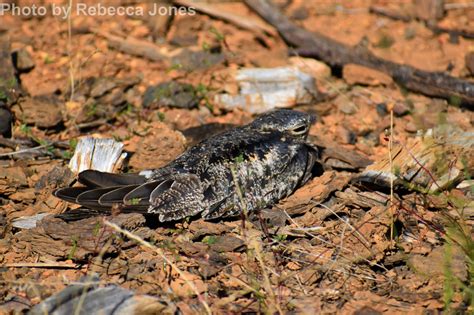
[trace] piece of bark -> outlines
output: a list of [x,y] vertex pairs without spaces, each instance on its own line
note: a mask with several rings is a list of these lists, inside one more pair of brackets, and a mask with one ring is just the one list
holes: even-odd
[[[32,252],[40,255],[41,257],[55,261],[71,258],[81,262],[91,255],[96,255],[106,244],[111,237],[115,239],[106,251],[108,253],[113,253],[118,251],[126,243],[118,238],[114,238],[114,231],[106,227],[102,223],[102,217],[94,217],[68,223],[58,218],[52,216],[48,216],[36,223],[36,227],[31,229],[21,231],[15,235],[16,241],[15,246],[23,251],[26,247]],[[112,222],[127,229],[143,238],[148,238],[152,231],[143,227],[145,223],[145,218],[140,214],[121,214],[107,218]]]
[[333,67],[339,68],[349,63],[357,64],[378,70],[388,74],[397,82],[412,91],[436,97],[447,99],[458,102],[470,108],[474,108],[474,83],[447,75],[441,72],[432,72],[420,70],[407,65],[400,64],[377,57],[369,51],[363,41],[354,47],[346,45],[315,32],[311,32],[294,24],[267,0],[246,0],[247,5],[263,17],[266,21],[275,26],[288,45],[295,46],[298,55],[320,59]]
[[435,192],[455,186],[467,176],[474,175],[474,136],[474,132],[464,132],[458,129],[446,126],[427,131],[423,137],[419,137],[411,144],[395,144],[392,151],[392,170],[388,155],[384,158],[367,167],[355,181],[365,185],[373,185],[388,188],[392,179],[396,188],[404,187],[409,189],[424,190]]
[[308,136],[308,141],[318,147],[319,151],[320,158],[320,162],[326,167],[331,167],[355,171],[367,167],[372,161],[365,156],[355,151],[346,149],[342,147],[326,142],[315,136]]
[[341,190],[350,182],[352,175],[349,173],[344,172],[326,171],[323,175],[314,178],[304,186],[299,189],[293,194],[280,202],[279,206],[287,211],[291,215],[304,213],[315,207],[320,203],[324,202],[332,192]]
[[127,154],[122,152],[124,145],[122,143],[110,138],[105,138],[81,137],[76,146],[74,154],[69,163],[69,169],[76,174],[89,169],[105,172],[113,172],[119,170]]
[[369,209],[376,206],[386,206],[390,199],[389,196],[384,194],[380,192],[360,191],[356,190],[352,188],[348,188],[343,191],[336,191],[335,196],[343,201],[345,205],[357,206],[363,208]]

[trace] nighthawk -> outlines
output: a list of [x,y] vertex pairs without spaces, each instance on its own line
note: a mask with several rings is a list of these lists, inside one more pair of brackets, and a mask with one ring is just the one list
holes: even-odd
[[314,121],[314,117],[306,113],[285,109],[279,109],[260,116],[250,124],[232,129],[207,139],[194,146],[164,167],[135,174],[113,174],[90,170],[82,171],[78,177],[78,181],[85,186],[64,188],[55,191],[55,196],[100,212],[110,212],[113,207],[118,207],[121,212],[137,212],[157,215],[160,221],[170,221],[200,214],[204,219],[211,219],[238,215],[244,210],[251,212],[273,205],[281,199],[291,194],[294,190],[308,181],[318,157],[317,149],[306,141],[310,126]]

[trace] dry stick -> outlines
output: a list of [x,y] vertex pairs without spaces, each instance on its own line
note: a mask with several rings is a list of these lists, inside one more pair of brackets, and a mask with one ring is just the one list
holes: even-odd
[[172,269],[180,275],[180,276],[186,283],[194,292],[205,309],[207,314],[213,314],[208,304],[205,300],[201,298],[201,294],[199,292],[196,287],[176,265],[164,254],[162,250],[139,237],[139,236],[135,235],[128,231],[121,228],[117,225],[105,219],[104,218],[104,223],[118,232],[133,240],[142,245],[155,251],[166,263],[170,265]]
[[58,262],[56,263],[11,263],[3,265],[0,266],[1,269],[1,267],[12,268],[46,268],[51,269],[49,268],[56,269],[79,269],[81,265],[75,264],[71,264]]
[[267,0],[245,0],[246,4],[277,29],[282,37],[288,45],[297,47],[297,51],[300,55],[319,59],[334,67],[340,68],[349,63],[357,64],[378,70],[388,74],[398,83],[415,92],[460,102],[470,108],[474,108],[474,83],[447,75],[441,72],[430,72],[417,69],[410,66],[397,63],[380,58],[371,53],[363,42],[355,46],[349,46],[317,33],[311,32],[294,24]]
[[264,33],[266,33],[273,36],[277,36],[276,30],[272,27],[266,24],[261,23],[260,24],[258,20],[250,19],[246,16],[241,16],[236,14],[232,12],[224,11],[214,5],[208,4],[202,2],[198,2],[190,0],[173,0],[174,3],[180,5],[188,7],[208,15],[212,17],[217,18],[235,25],[241,28],[255,33],[260,36]]
[[[390,107],[390,133],[388,146],[388,150],[390,167],[390,171],[393,175],[394,174],[393,163],[392,151],[393,147],[393,123],[394,125],[393,116],[393,104],[391,104]],[[393,176],[390,176],[390,209],[391,217],[390,236],[390,240],[393,241],[394,235],[394,184],[394,180]]]
[[14,155],[31,152],[34,151],[48,147],[52,146],[52,144],[44,144],[46,145],[41,145],[36,147],[24,149],[12,152],[0,154],[0,157],[14,156]]

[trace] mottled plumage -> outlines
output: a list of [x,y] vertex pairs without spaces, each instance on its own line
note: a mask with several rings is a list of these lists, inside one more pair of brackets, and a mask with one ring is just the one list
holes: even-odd
[[[138,174],[112,174],[89,170],[79,174],[79,181],[87,187],[61,188],[54,193],[58,197],[100,211],[109,211],[116,203],[123,212],[137,212],[157,214],[160,221],[176,220],[199,214],[206,219],[210,219],[237,215],[245,208],[249,211],[254,211],[274,204],[291,193],[310,178],[312,169],[317,157],[317,150],[306,142],[308,131],[314,119],[311,115],[297,111],[280,109],[263,115],[247,125],[233,129],[205,140],[194,146],[167,165],[159,169],[144,171]],[[243,197],[239,197],[239,189]]]

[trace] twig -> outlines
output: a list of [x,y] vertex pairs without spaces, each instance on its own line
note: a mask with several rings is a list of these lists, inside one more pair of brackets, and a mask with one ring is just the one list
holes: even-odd
[[79,269],[81,265],[77,264],[74,264],[58,262],[54,262],[50,263],[11,263],[3,265],[0,266],[1,269],[3,267],[8,268],[38,268],[59,269]]
[[0,154],[0,158],[2,157],[13,156],[19,154],[26,153],[34,151],[48,147],[52,146],[52,144],[44,144],[46,145],[41,145],[36,147],[24,149],[12,152]]
[[[390,168],[390,172],[394,175],[393,160],[392,152],[393,148],[393,127],[394,121],[393,116],[394,118],[393,109],[393,104],[390,104],[390,133],[389,138],[388,149]],[[391,219],[390,232],[390,240],[393,241],[394,237],[394,210],[393,212],[394,206],[394,180],[393,176],[390,176],[390,212],[391,216],[390,221]]]
[[144,246],[153,250],[168,264],[169,264],[174,271],[178,273],[185,282],[194,292],[205,309],[207,314],[213,314],[208,304],[201,296],[201,295],[196,287],[176,265],[169,259],[166,256],[161,249],[144,240],[140,236],[135,235],[128,231],[121,228],[117,225],[105,219],[103,223],[112,228],[118,232],[123,234],[128,238],[133,240]]

